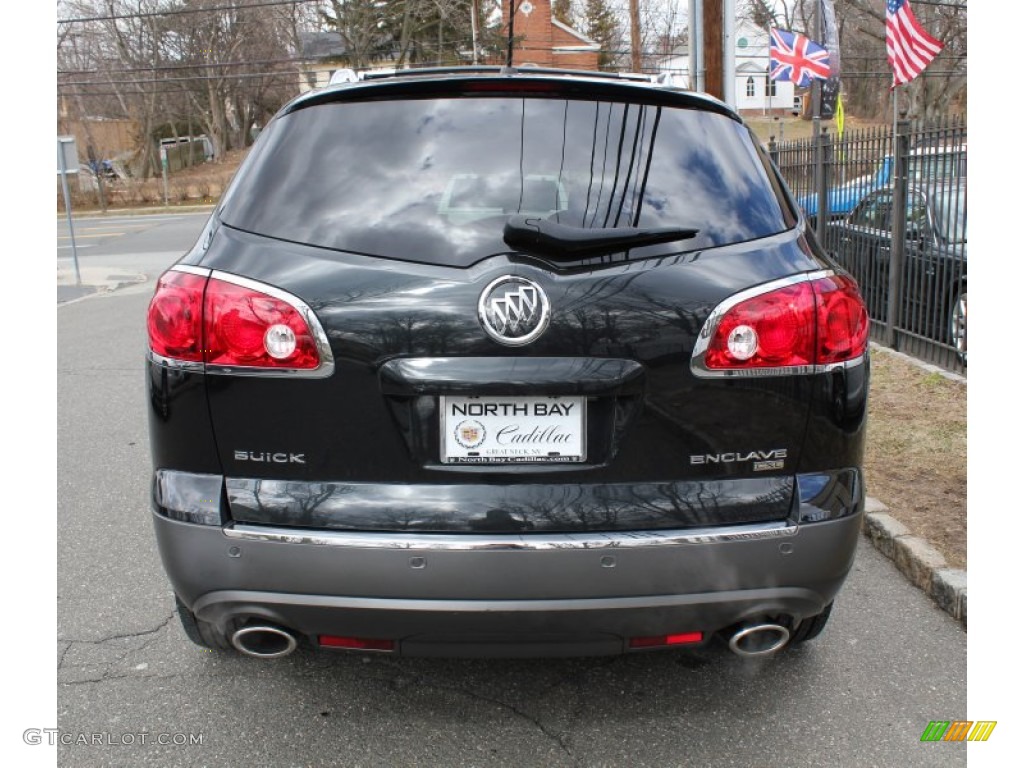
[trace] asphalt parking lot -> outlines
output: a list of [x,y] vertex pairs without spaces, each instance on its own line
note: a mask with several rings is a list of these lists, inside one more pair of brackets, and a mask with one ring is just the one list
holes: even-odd
[[153,284],[148,280],[67,304],[58,309],[58,727],[69,743],[59,747],[60,765],[643,766],[687,765],[920,766],[965,764],[967,744],[920,742],[928,721],[964,718],[967,706],[967,636],[962,626],[913,586],[865,540],[825,634],[804,647],[762,662],[743,661],[719,647],[688,653],[659,653],[617,658],[526,661],[434,660],[301,652],[274,663],[205,651],[188,642],[173,615],[173,601],[155,549],[148,509],[149,464],[143,383],[144,313]]

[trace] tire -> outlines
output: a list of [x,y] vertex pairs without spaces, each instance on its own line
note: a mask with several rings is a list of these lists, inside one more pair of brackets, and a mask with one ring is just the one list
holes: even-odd
[[794,629],[789,644],[791,646],[812,640],[818,636],[824,629],[829,619],[833,604],[830,602],[820,614],[803,619]]
[[197,619],[193,612],[186,607],[179,598],[175,595],[176,607],[180,622],[187,637],[195,644],[201,647],[213,650],[229,650],[231,646],[227,638],[208,622]]
[[949,340],[955,351],[959,360],[966,364],[967,360],[967,287],[966,283],[953,293],[948,323]]

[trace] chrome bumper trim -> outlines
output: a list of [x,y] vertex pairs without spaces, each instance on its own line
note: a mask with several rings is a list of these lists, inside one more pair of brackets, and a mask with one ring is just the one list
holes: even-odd
[[773,523],[689,530],[579,533],[523,535],[434,534],[382,533],[339,531],[303,531],[293,528],[279,528],[241,524],[232,524],[222,529],[225,536],[233,540],[270,542],[369,549],[440,551],[547,550],[611,549],[643,547],[709,544],[795,537],[800,527],[789,522]]

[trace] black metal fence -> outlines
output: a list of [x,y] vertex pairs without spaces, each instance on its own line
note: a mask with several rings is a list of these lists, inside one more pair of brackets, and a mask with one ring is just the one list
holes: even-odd
[[966,126],[958,121],[927,125],[901,119],[893,129],[872,129],[845,132],[841,139],[824,131],[815,139],[769,144],[770,152],[798,202],[811,219],[816,237],[834,259],[857,279],[868,306],[874,340],[950,370],[965,373],[967,345],[966,178]]

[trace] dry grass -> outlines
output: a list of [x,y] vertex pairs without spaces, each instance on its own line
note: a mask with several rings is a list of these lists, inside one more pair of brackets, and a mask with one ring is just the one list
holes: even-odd
[[[167,201],[169,206],[183,205],[210,204],[217,202],[248,150],[235,150],[227,153],[225,159],[219,163],[205,163],[170,174],[167,186]],[[107,208],[121,208],[163,206],[164,202],[164,185],[162,177],[147,179],[126,179],[106,184]],[[72,194],[72,207],[74,212],[100,210],[98,194],[95,190],[80,190],[76,178],[69,181]],[[57,189],[57,212],[63,211],[63,199],[58,180]]]
[[867,493],[888,506],[892,515],[917,535],[933,544],[953,567],[966,568],[967,513],[966,506],[967,474],[967,384],[923,369],[884,349],[876,348],[872,354],[872,365],[865,469]]
[[[790,141],[810,138],[813,134],[813,120],[788,116],[777,119],[770,117],[750,116],[743,119],[760,140],[767,143],[771,135],[778,140]],[[869,127],[874,127],[890,125],[880,121],[865,120],[847,115],[845,122],[845,130],[857,130]],[[822,125],[830,134],[836,131],[834,120],[823,120]]]

